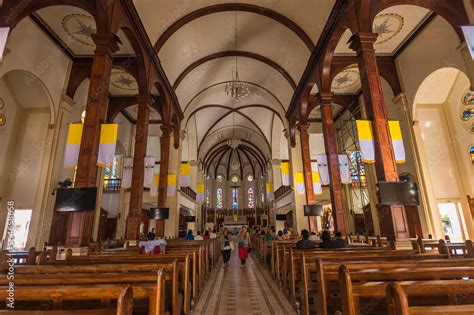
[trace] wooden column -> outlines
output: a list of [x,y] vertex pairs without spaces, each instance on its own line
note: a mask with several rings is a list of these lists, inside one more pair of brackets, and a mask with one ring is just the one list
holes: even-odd
[[[171,125],[163,124],[161,128],[162,130],[162,134],[160,138],[160,173],[159,177],[158,198],[158,207],[166,207],[167,205],[168,176],[169,167],[170,145],[170,137],[172,130]],[[156,232],[157,236],[164,236],[165,230],[165,220],[157,220],[156,225]]]
[[136,129],[134,155],[130,201],[130,206],[127,220],[126,235],[126,239],[133,240],[138,239],[142,212],[143,189],[144,175],[144,159],[146,155],[148,134],[149,114],[150,110],[148,106],[150,102],[150,96],[138,96],[138,113]]
[[[357,52],[357,57],[360,73],[365,106],[368,119],[372,121],[375,149],[375,167],[378,181],[398,181],[399,179],[394,154],[390,137],[388,125],[376,58],[374,46],[373,45],[376,40],[378,35],[373,33],[357,33],[351,40],[350,47]],[[409,239],[409,232],[404,205],[393,205],[391,206],[378,206],[381,231],[387,236],[390,241],[405,241]]]
[[[299,126],[301,146],[303,166],[304,177],[305,181],[306,203],[308,205],[314,205],[315,201],[312,178],[311,159],[309,143],[309,123],[302,123],[300,122]],[[314,231],[317,232],[317,226],[316,217],[308,216],[308,226],[310,232]]]
[[[112,67],[112,54],[119,49],[114,37],[112,34],[97,34],[92,36],[96,46],[91,72],[88,99],[86,107],[86,113],[78,162],[76,177],[75,187],[80,188],[97,186],[98,169],[97,162],[100,136],[101,124],[105,123],[108,98],[108,92]],[[91,240],[94,216],[94,211],[80,213],[72,213],[69,217],[66,239],[66,246],[86,246]]]
[[341,181],[336,136],[332,112],[332,93],[320,93],[321,105],[322,125],[329,172],[330,178],[330,191],[333,214],[336,229],[344,235],[348,234],[348,229],[346,219],[347,211],[343,188]]

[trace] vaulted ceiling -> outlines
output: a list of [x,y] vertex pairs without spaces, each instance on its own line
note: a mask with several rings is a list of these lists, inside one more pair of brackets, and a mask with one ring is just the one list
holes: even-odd
[[[287,124],[285,116],[296,88],[337,0],[242,0],[237,3],[219,0],[132,0],[150,41],[158,56],[168,79],[174,89],[184,116],[182,127],[186,136],[185,143],[188,147],[188,160],[199,159],[207,164],[211,152],[224,146],[226,139],[234,137],[244,141],[267,162],[272,156],[272,139],[279,139]],[[47,31],[51,33],[69,54],[75,57],[89,57],[93,55],[94,45],[90,35],[95,32],[95,23],[91,16],[81,9],[65,6],[55,6],[37,11],[32,18]],[[400,5],[381,11],[374,21],[373,28],[380,36],[375,45],[378,55],[394,56],[411,36],[430,16],[431,12],[416,6]],[[359,73],[355,62],[342,69],[333,79],[332,90],[337,95],[357,95],[361,88]],[[113,70],[109,93],[114,96],[129,96],[137,94],[137,83],[132,74],[118,67]],[[239,102],[234,102],[225,92],[225,83],[232,79],[237,59],[240,78],[250,85],[250,95]],[[121,31],[117,34],[121,42],[120,49],[115,55],[127,58],[135,54],[125,34]],[[356,56],[346,45],[352,33],[345,31],[336,50],[336,56],[351,57]],[[132,119],[137,115],[132,106],[121,113]],[[311,113],[311,119],[318,119],[320,115],[317,109]],[[154,112],[150,119],[159,122],[159,114]],[[334,106],[334,115],[338,114],[344,107]],[[258,158],[251,158],[254,164],[258,164]],[[237,31],[237,47],[235,39],[235,27]]]

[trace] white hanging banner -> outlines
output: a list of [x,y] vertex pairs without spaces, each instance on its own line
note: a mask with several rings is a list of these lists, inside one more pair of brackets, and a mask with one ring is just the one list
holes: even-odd
[[349,161],[347,155],[343,154],[339,154],[341,155],[338,155],[339,165],[339,169],[341,178],[341,182],[344,184],[349,184],[351,183],[351,179],[349,165]]
[[297,194],[301,194],[299,195],[305,194],[305,189],[304,174],[301,172],[297,172],[295,175],[295,182],[296,190]]
[[321,182],[322,185],[329,185],[330,183],[330,179],[327,160],[327,155],[323,154],[319,154],[318,156],[317,154],[317,169],[318,169]]
[[471,55],[471,57],[474,61],[474,25],[469,25],[465,26],[461,26],[465,39],[468,49]]
[[397,164],[401,164],[406,162],[404,145],[403,140],[402,134],[399,121],[388,121],[390,134],[392,140],[392,144],[396,162]]
[[321,182],[320,175],[318,171],[318,163],[314,162],[312,162],[311,165],[311,169],[313,189],[313,193],[317,195],[323,194],[322,193],[322,187]]
[[375,163],[374,143],[374,139],[373,137],[371,121],[365,120],[357,120],[356,123],[358,135],[359,143],[361,151],[361,161],[365,163]]
[[155,163],[155,159],[154,155],[149,157],[145,157],[144,160],[144,181],[143,185],[148,188],[152,188],[153,184],[153,179],[155,171],[154,169]]
[[122,181],[121,186],[125,188],[130,188],[131,186],[132,177],[133,169],[133,157],[128,157],[123,160],[123,170]]

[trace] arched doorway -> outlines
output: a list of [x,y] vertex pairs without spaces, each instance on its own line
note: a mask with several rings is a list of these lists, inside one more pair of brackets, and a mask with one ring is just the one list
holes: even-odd
[[463,113],[473,105],[472,98],[472,93],[468,90],[470,85],[467,76],[457,68],[445,67],[432,72],[423,82],[418,89],[413,106],[414,128],[417,145],[421,160],[422,171],[428,196],[431,225],[436,237],[449,236],[452,241],[463,241],[473,235],[472,217],[468,199],[473,194],[474,180],[474,168],[469,151],[474,133],[472,116],[463,117]]

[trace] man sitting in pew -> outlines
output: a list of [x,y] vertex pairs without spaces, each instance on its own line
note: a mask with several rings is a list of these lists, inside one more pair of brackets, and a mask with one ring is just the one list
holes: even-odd
[[336,231],[335,234],[335,242],[336,242],[338,246],[336,247],[340,248],[344,248],[347,247],[347,243],[346,240],[342,237],[342,233],[340,231]]
[[335,241],[331,239],[331,236],[329,231],[328,230],[324,230],[321,235],[321,239],[322,241],[320,244],[320,248],[330,249],[333,248],[338,248],[338,243]]
[[296,248],[301,249],[311,249],[316,247],[316,245],[314,242],[309,240],[310,235],[308,230],[305,229],[301,231],[302,239],[296,243]]

